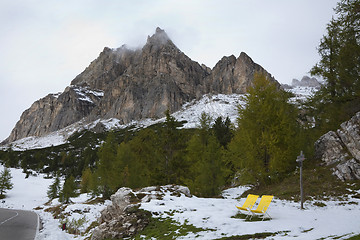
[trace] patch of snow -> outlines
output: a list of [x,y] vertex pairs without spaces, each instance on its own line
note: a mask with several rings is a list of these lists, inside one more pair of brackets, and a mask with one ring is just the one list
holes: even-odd
[[217,95],[205,95],[198,101],[193,101],[184,105],[181,110],[176,112],[172,115],[179,121],[185,120],[188,122],[184,124],[184,128],[194,128],[198,126],[201,115],[204,112],[210,115],[214,120],[219,117],[225,118],[229,117],[232,123],[235,124],[237,119],[238,111],[237,106],[245,104],[241,99],[242,94],[233,94],[231,95],[219,94]]
[[42,137],[27,137],[13,142],[8,146],[10,147],[15,151],[24,151],[30,149],[39,149],[63,144],[67,141],[66,140],[65,136],[58,134],[58,132],[54,132]]
[[104,96],[104,92],[99,90],[98,91],[92,90],[88,90],[88,93],[93,95],[97,97],[103,97]]
[[62,93],[63,92],[59,92],[51,95],[55,98],[58,98]]
[[295,103],[299,101],[302,102],[306,101],[306,100],[314,95],[318,90],[317,88],[311,87],[302,87],[298,86],[287,90],[295,95],[296,96],[291,99],[291,102]]
[[10,143],[0,148],[4,150],[10,148],[15,151],[23,151],[31,149],[39,149],[53,146],[57,146],[66,143],[68,138],[73,134],[83,129],[84,124],[81,120],[75,123],[60,130],[53,132],[41,137],[37,137],[33,136],[24,138]]
[[100,98],[104,96],[104,92],[99,90],[93,90],[86,87],[83,87],[71,85],[72,89],[76,92],[79,97],[78,99],[82,101],[86,101],[92,103],[94,103],[89,96],[90,94],[98,98]]

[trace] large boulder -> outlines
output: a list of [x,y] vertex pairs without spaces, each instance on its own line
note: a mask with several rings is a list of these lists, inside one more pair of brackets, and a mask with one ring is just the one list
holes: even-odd
[[184,195],[191,198],[190,190],[187,187],[175,185],[167,185],[165,186],[153,186],[144,188],[138,191],[134,191],[129,188],[124,187],[119,189],[116,193],[111,196],[112,204],[108,206],[102,211],[98,221],[100,225],[94,229],[91,240],[112,239],[119,239],[128,238],[133,236],[144,229],[149,224],[152,214],[140,208],[142,202],[147,202],[153,199],[160,199],[164,196],[166,192],[170,192],[172,195],[179,196]]
[[336,132],[332,131],[328,132],[317,140],[315,144],[315,156],[320,159],[328,166],[332,166],[335,175],[342,180],[360,180],[360,112],[359,112],[348,121],[341,124],[339,129]]
[[98,220],[100,224],[97,228],[95,228],[91,239],[96,240],[111,238],[120,239],[132,236],[138,232],[142,230],[148,225],[151,214],[143,210],[139,209],[140,204],[140,199],[135,195],[131,189],[123,187],[119,189],[115,194],[111,196],[112,204],[108,206],[101,212],[101,216]]

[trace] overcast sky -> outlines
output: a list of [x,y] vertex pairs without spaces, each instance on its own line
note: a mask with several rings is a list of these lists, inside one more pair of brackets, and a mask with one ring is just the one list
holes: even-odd
[[325,33],[326,25],[334,14],[333,9],[336,5],[336,0],[168,0],[138,0],[134,1],[116,0],[0,0],[0,104],[2,116],[0,118],[0,141],[6,138],[20,118],[22,112],[30,107],[33,102],[51,93],[56,93],[61,91],[98,56],[105,46],[115,48],[125,44],[136,47],[145,43],[148,35],[152,35],[158,26],[166,31],[175,44],[189,57],[212,68],[223,56],[234,55],[238,57],[242,51],[247,53],[255,62],[261,65],[281,83],[290,83],[293,78],[301,79],[319,59],[317,49],[320,39]]

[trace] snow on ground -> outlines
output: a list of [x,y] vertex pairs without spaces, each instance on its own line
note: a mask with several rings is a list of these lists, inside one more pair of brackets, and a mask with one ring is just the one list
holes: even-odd
[[[212,229],[195,234],[191,233],[181,239],[184,239],[204,239],[214,239],[226,236],[250,234],[268,232],[282,232],[275,239],[316,239],[335,239],[345,239],[355,234],[360,234],[360,198],[351,198],[347,201],[322,201],[327,206],[323,207],[314,206],[313,202],[305,201],[305,210],[301,210],[298,202],[280,200],[275,197],[270,206],[269,213],[273,219],[269,221],[257,222],[246,222],[242,219],[231,218],[238,212],[234,205],[242,205],[246,199],[237,199],[248,187],[237,187],[223,191],[223,199],[207,198],[199,198],[194,196],[190,198],[183,195],[179,197],[172,196],[170,192],[166,193],[163,199],[159,200],[154,199],[146,203],[142,203],[141,208],[149,211],[158,213],[160,217],[169,217],[181,223],[186,222],[199,228]],[[45,205],[48,200],[46,194],[48,187],[54,179],[44,179],[44,175],[30,176],[26,179],[21,169],[11,169],[12,181],[15,187],[8,192],[4,203],[0,203],[0,207],[29,210],[36,208],[35,212],[39,215],[43,223],[43,228],[37,235],[37,240],[52,240],[85,239],[87,236],[77,236],[61,231],[59,220],[53,218],[52,214],[43,210],[60,204],[56,199]],[[105,204],[83,204],[88,198],[85,193],[72,199],[73,203],[65,208],[64,213],[69,215],[68,219],[79,219],[85,216],[86,222],[79,230],[83,232],[91,223],[97,219],[101,210],[111,202],[106,200]],[[0,166],[0,171],[4,167]]]
[[12,142],[9,146],[15,151],[24,151],[30,149],[38,149],[45,148],[47,147],[60,145],[65,143],[66,142],[66,138],[57,132],[53,132],[43,137],[38,137],[32,136],[28,137]]
[[202,113],[204,112],[211,116],[214,120],[219,117],[225,118],[229,117],[232,123],[236,123],[238,112],[238,105],[244,105],[244,101],[241,98],[242,94],[233,94],[229,95],[221,94],[216,95],[205,95],[198,101],[193,101],[189,103],[184,104],[181,110],[172,114],[179,122],[185,120],[188,122],[184,124],[184,128],[193,128],[198,127],[200,118]]
[[247,188],[239,187],[226,190],[223,193],[224,199],[200,198],[195,197],[189,198],[183,195],[180,197],[173,197],[169,191],[162,200],[153,200],[148,203],[142,203],[141,208],[149,211],[158,213],[162,217],[169,217],[181,223],[191,224],[197,227],[210,230],[194,234],[190,234],[182,239],[214,239],[229,236],[251,234],[267,232],[275,233],[280,232],[274,239],[294,239],[296,236],[299,239],[333,239],[337,236],[341,239],[345,239],[355,234],[360,234],[360,199],[355,198],[349,199],[352,203],[336,201],[324,202],[327,206],[325,207],[318,207],[313,205],[308,201],[305,206],[306,210],[300,210],[299,203],[288,201],[280,200],[275,197],[270,206],[269,213],[273,218],[269,221],[246,222],[242,219],[232,218],[238,211],[234,205],[242,205],[246,199],[235,199],[242,194]]
[[295,103],[298,101],[303,102],[307,99],[311,97],[318,90],[317,88],[309,87],[295,87],[287,90],[295,95],[295,97],[291,99],[291,102]]
[[[6,197],[0,205],[0,207],[4,208],[9,208],[30,210],[40,205],[44,204],[48,200],[46,195],[47,187],[51,184],[53,180],[49,179],[44,179],[43,175],[37,176],[31,176],[31,175],[27,178],[25,178],[26,174],[22,172],[24,170],[20,169],[8,168],[11,172],[12,177],[11,181],[14,185],[12,190],[6,192]],[[3,166],[0,164],[0,170],[3,171]]]
[[[54,219],[51,213],[45,211],[45,209],[59,205],[60,203],[56,200],[46,204],[49,200],[47,197],[47,192],[49,185],[53,183],[54,179],[45,179],[43,174],[39,174],[38,176],[31,176],[25,178],[26,174],[22,172],[22,169],[8,168],[11,172],[12,178],[11,182],[15,185],[10,191],[6,192],[6,198],[0,202],[0,208],[8,208],[26,210],[33,210],[38,214],[43,224],[43,228],[37,235],[36,240],[58,240],[83,239],[87,236],[76,236],[65,232],[60,229],[61,224],[58,219]],[[85,217],[86,223],[78,230],[84,232],[88,226],[100,216],[100,211],[111,202],[106,200],[105,204],[83,204],[88,198],[85,193],[76,198],[72,198],[73,203],[65,208],[64,214],[69,214],[69,220],[74,219],[76,220]],[[3,168],[1,164],[0,168],[1,172]]]
[[0,146],[0,149],[7,150],[5,149],[10,148],[15,151],[23,151],[31,149],[39,149],[53,146],[57,146],[66,143],[68,138],[73,134],[78,131],[82,130],[84,125],[83,121],[79,121],[60,130],[48,134],[42,137],[38,137],[34,136],[24,138],[10,143],[4,146]]

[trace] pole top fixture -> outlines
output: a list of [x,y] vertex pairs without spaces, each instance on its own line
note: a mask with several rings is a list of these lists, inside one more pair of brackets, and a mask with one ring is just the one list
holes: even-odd
[[303,151],[301,151],[299,156],[297,157],[296,162],[301,163],[305,160],[305,155],[304,157]]

